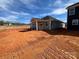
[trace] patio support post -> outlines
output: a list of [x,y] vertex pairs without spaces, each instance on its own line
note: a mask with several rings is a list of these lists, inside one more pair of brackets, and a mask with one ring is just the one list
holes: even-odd
[[49,30],[51,30],[51,19],[49,22]]
[[36,19],[36,30],[38,30],[38,23]]

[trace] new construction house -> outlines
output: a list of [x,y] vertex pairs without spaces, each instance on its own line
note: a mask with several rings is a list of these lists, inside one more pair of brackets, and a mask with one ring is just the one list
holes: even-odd
[[77,3],[76,3],[67,7],[68,12],[67,17],[67,28],[69,31],[74,30],[75,30],[79,31],[79,2]]
[[64,28],[65,27],[65,23],[61,21],[56,19],[56,18],[50,16],[46,16],[46,17],[40,19],[38,18],[32,18],[31,23],[31,28],[37,30],[51,30],[55,29]]

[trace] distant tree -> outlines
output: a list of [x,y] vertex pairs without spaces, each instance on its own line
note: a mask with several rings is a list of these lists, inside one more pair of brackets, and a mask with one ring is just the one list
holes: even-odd
[[15,22],[6,21],[0,20],[0,24],[1,26],[4,25],[4,26],[7,25],[9,26],[12,25],[18,26],[23,25],[27,25],[25,23]]
[[5,24],[9,25],[10,22],[8,21],[6,21]]
[[0,25],[4,25],[4,21],[2,20],[0,20]]

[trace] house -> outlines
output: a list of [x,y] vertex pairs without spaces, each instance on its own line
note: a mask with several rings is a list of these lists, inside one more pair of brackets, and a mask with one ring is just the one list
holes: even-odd
[[47,16],[41,19],[37,18],[32,18],[31,23],[31,28],[37,30],[51,30],[60,28],[64,28],[65,27],[65,23],[61,21],[56,19],[56,18],[49,16]]
[[67,15],[67,28],[69,31],[74,30],[79,31],[79,2],[77,3],[76,3],[67,7],[68,12]]

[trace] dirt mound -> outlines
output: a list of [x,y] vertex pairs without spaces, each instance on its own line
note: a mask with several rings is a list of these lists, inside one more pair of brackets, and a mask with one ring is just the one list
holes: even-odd
[[[19,50],[20,47],[24,45],[29,45],[27,44],[32,43],[38,41],[40,40],[38,39],[42,39],[48,36],[49,36],[46,32],[40,31],[35,31],[23,32],[19,32],[19,30],[7,30],[7,31],[0,33],[1,35],[0,43],[0,52],[1,50],[0,54],[3,54],[9,52],[13,52],[17,50]],[[3,38],[1,38],[1,37],[2,37],[3,35]]]
[[71,32],[68,33],[68,32],[64,30],[62,31],[63,30],[49,31],[36,31],[32,30],[34,31],[29,31],[21,32],[22,29],[10,29],[12,30],[8,30],[0,32],[0,36],[1,34],[0,39],[0,59],[75,59],[79,58],[78,55],[79,57],[79,48],[78,44],[79,46],[78,40],[79,42],[79,36],[77,34],[79,33],[75,32],[74,34]]

